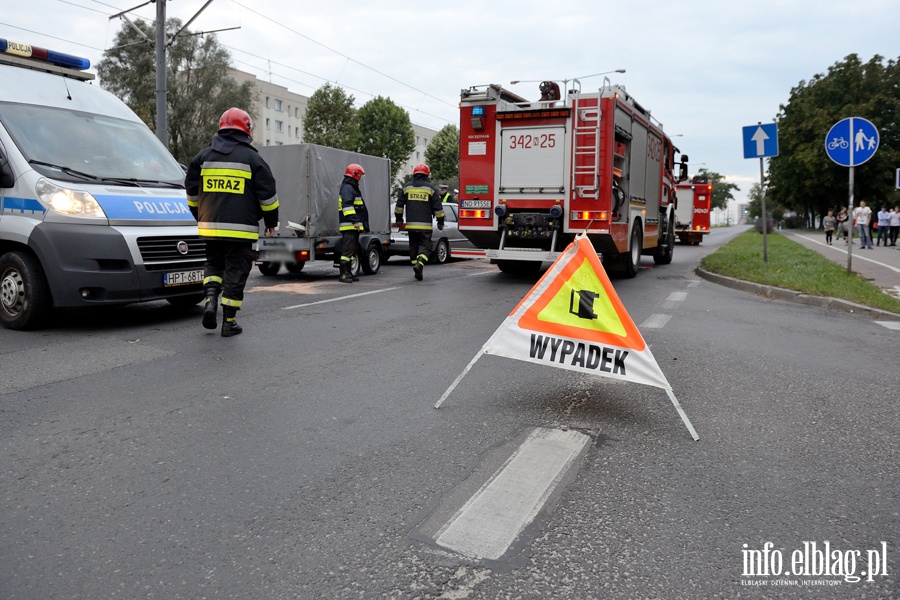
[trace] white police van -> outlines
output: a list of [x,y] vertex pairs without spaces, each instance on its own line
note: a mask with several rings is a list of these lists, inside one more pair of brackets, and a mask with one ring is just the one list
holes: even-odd
[[184,171],[154,134],[122,101],[93,83],[88,60],[0,38],[0,177],[0,322],[12,329],[40,328],[53,308],[71,308],[130,303],[164,299],[175,305],[195,304],[201,300],[205,247],[189,210],[183,185]]

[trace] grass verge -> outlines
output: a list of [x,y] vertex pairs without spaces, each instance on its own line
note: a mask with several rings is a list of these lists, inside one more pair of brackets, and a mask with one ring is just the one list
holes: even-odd
[[845,268],[777,233],[768,234],[768,262],[763,262],[761,234],[751,229],[739,235],[727,244],[701,261],[701,267],[707,271],[747,281],[793,290],[812,295],[839,298],[891,312],[900,313],[900,300],[887,295],[877,286],[855,274],[848,275]]

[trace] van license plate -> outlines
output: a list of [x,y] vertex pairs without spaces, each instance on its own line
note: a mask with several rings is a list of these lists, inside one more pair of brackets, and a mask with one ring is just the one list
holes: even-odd
[[173,286],[195,284],[199,284],[203,282],[204,276],[204,272],[202,269],[164,273],[164,286],[168,287]]

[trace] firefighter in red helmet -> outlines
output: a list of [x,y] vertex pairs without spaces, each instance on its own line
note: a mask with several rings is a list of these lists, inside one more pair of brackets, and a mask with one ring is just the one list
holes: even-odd
[[361,165],[354,163],[347,166],[343,180],[340,187],[338,200],[339,220],[339,228],[342,238],[340,252],[341,252],[339,265],[340,271],[339,281],[343,283],[350,283],[360,280],[352,272],[352,262],[358,253],[360,233],[369,231],[369,225],[368,212],[359,187],[359,182],[365,171]]
[[201,325],[208,329],[216,329],[220,293],[223,310],[222,337],[229,337],[242,333],[242,328],[236,321],[236,313],[242,306],[244,288],[252,266],[252,244],[259,238],[259,220],[264,219],[266,236],[271,238],[277,225],[279,204],[276,194],[276,183],[270,168],[252,145],[253,123],[248,113],[238,108],[229,108],[220,118],[219,129],[210,146],[200,151],[190,163],[185,178],[188,205],[198,224],[198,234],[205,240],[207,260],[204,271],[204,288],[206,297]]
[[424,266],[428,262],[432,249],[432,226],[433,218],[437,220],[439,230],[443,230],[445,217],[440,197],[430,178],[430,169],[426,164],[422,163],[414,167],[412,180],[403,188],[395,207],[395,219],[398,226],[403,226],[405,208],[406,220],[405,229],[408,235],[410,257],[416,279],[422,282]]

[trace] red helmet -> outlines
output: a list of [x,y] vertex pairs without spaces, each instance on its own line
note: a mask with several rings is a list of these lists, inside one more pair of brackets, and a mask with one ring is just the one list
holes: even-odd
[[426,176],[430,176],[430,169],[425,163],[420,163],[414,167],[413,174],[423,174]]
[[237,129],[244,132],[252,137],[253,125],[252,120],[247,112],[238,108],[230,108],[222,114],[219,123],[219,129]]
[[345,172],[345,176],[350,176],[358,181],[365,172],[362,166],[355,163],[353,163],[348,165]]

